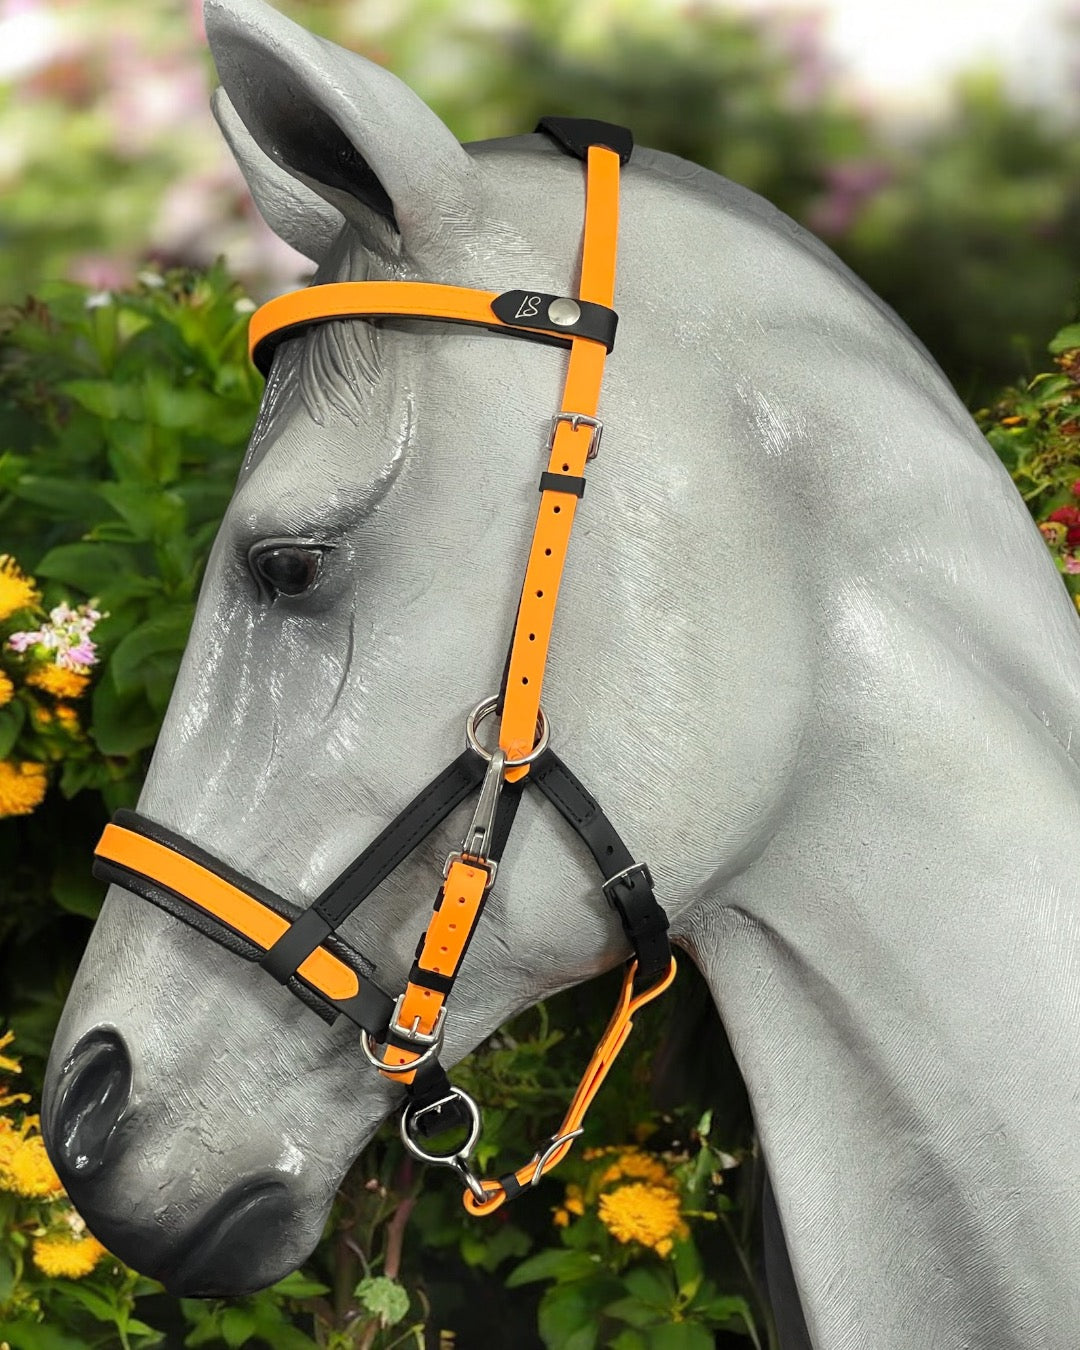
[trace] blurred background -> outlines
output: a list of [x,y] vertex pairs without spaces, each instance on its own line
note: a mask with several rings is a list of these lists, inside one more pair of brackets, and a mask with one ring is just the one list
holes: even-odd
[[[632,124],[639,141],[692,158],[759,191],[819,234],[902,314],[940,360],[969,405],[1038,360],[1048,337],[1074,313],[1080,269],[1080,9],[1074,0],[1015,0],[996,6],[965,0],[912,0],[899,7],[838,0],[782,7],[759,0],[280,0],[279,7],[307,27],[389,66],[417,90],[463,140],[521,132],[543,112],[589,115]],[[220,253],[257,300],[296,284],[310,269],[259,220],[207,110],[214,71],[205,51],[198,0],[0,0],[0,300],[21,300],[48,280],[65,276],[104,290],[130,283],[145,263],[206,265]]]

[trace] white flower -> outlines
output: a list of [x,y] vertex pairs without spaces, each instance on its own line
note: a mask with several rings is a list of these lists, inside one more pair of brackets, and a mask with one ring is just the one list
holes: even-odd
[[91,309],[108,306],[112,303],[112,296],[110,291],[106,290],[102,290],[88,295],[84,303],[86,309]]

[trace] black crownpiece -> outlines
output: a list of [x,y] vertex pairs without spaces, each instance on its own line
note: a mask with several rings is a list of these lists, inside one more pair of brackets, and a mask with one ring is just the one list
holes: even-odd
[[625,165],[629,160],[634,145],[632,132],[627,128],[594,119],[547,116],[541,118],[534,130],[538,133],[547,134],[569,153],[582,160],[586,160],[589,145],[602,145],[618,154],[621,164]]

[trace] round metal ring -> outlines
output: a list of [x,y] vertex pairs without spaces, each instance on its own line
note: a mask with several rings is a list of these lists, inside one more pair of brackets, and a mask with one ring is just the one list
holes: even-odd
[[437,1040],[414,1059],[399,1066],[385,1064],[376,1054],[374,1039],[368,1031],[362,1031],[360,1039],[361,1051],[372,1066],[387,1074],[404,1074],[418,1068],[437,1056],[441,1048],[442,1040],[441,1031]]
[[456,1166],[458,1160],[467,1160],[478,1142],[482,1129],[480,1110],[476,1102],[462,1089],[451,1086],[449,1096],[431,1106],[423,1108],[419,1114],[435,1108],[456,1097],[464,1102],[470,1117],[470,1128],[468,1137],[464,1144],[450,1154],[440,1155],[427,1153],[413,1138],[408,1127],[412,1109],[411,1104],[407,1104],[402,1112],[399,1123],[399,1133],[405,1147],[417,1158],[427,1163]]
[[[495,695],[484,699],[469,714],[466,724],[466,745],[489,763],[493,754],[481,744],[477,735],[477,729],[481,722],[494,712],[498,704],[499,696]],[[545,712],[541,707],[538,711],[538,740],[530,753],[520,758],[506,760],[505,767],[510,769],[524,766],[533,762],[546,750],[550,739],[550,727]]]

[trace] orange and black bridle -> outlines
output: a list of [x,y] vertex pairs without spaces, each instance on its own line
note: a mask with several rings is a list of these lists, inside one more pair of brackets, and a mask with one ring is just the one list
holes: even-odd
[[[599,805],[549,745],[549,728],[540,701],[556,601],[576,509],[585,491],[585,467],[599,449],[602,426],[598,413],[603,371],[615,337],[614,291],[620,169],[632,154],[632,135],[624,128],[582,119],[544,118],[537,127],[586,165],[586,201],[579,296],[556,296],[528,289],[499,293],[420,282],[351,282],[317,285],[273,299],[251,315],[250,348],[255,365],[267,375],[278,344],[327,320],[413,317],[470,324],[570,348],[561,407],[552,419],[547,466],[540,475],[538,515],[499,694],[481,701],[467,719],[464,751],[422,791],[306,910],[223,864],[179,835],[130,810],[117,811],[97,847],[93,872],[166,910],[241,957],[256,962],[329,1023],[342,1014],[358,1026],[365,1057],[408,1093],[399,1128],[406,1147],[427,1162],[451,1165],[465,1184],[464,1203],[473,1214],[489,1214],[531,1186],[560,1161],[581,1132],[584,1115],[630,1031],[635,1011],[667,989],[675,975],[666,915],[656,900],[648,867],[634,858]],[[469,1161],[480,1133],[480,1110],[469,1095],[451,1084],[439,1060],[449,997],[481,915],[524,788],[533,784],[578,833],[600,867],[603,888],[633,949],[616,1007],[556,1135],[526,1165],[495,1179],[479,1179]],[[461,847],[448,855],[430,923],[420,940],[405,989],[395,999],[374,983],[374,965],[340,936],[340,928],[366,897],[456,808],[478,790],[475,808]],[[421,1143],[451,1127],[467,1129],[468,1138],[448,1154],[431,1152]],[[486,750],[478,729],[489,715],[500,718],[498,745]]]

